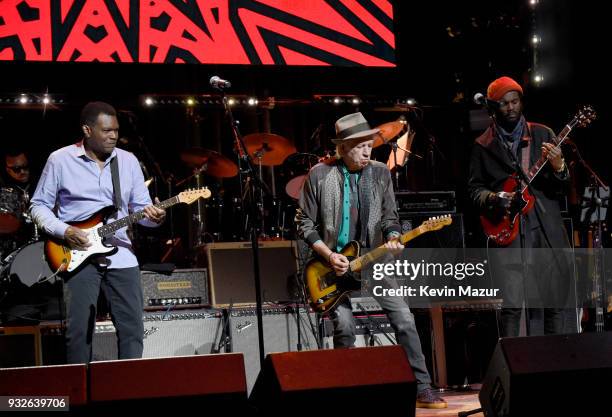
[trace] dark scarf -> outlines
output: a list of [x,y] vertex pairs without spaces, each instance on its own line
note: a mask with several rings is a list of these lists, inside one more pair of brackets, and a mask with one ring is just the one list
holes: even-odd
[[506,131],[499,123],[496,122],[497,132],[502,141],[507,147],[511,149],[514,155],[517,155],[517,153],[521,138],[523,137],[524,131],[526,127],[526,120],[522,114],[519,120],[516,125],[511,132]]

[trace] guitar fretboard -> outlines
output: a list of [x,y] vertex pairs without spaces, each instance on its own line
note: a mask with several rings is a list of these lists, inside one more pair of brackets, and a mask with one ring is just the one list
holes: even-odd
[[[112,234],[122,228],[128,226],[141,220],[145,217],[143,211],[139,211],[127,216],[105,225],[100,227],[97,231],[101,237],[106,237]],[[180,202],[178,196],[176,196],[169,199],[163,201],[154,205],[156,208],[166,209]]]
[[[567,138],[573,127],[577,124],[578,120],[575,118],[567,125],[564,128],[556,138],[552,139],[558,149],[562,144]],[[549,160],[547,158],[541,157],[530,169],[527,175],[530,184]],[[528,185],[523,186],[523,192],[527,189]]]
[[[376,248],[362,256],[350,262],[350,270],[356,272],[357,272],[389,252],[389,250],[383,245]],[[426,232],[428,230],[422,225],[418,227],[407,232],[399,237],[400,242],[404,244],[420,235],[421,234]]]

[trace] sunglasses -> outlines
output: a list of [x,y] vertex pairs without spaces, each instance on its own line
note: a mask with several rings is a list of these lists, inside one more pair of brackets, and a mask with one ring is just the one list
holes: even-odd
[[18,173],[24,171],[29,171],[29,167],[28,165],[25,165],[21,166],[7,166],[7,168],[8,168],[15,173]]

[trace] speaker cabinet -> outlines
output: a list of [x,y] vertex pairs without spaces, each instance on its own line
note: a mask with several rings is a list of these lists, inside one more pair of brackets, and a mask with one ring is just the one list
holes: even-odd
[[[160,312],[155,313],[149,312],[145,313],[143,318],[145,331],[143,357],[148,358],[194,355],[211,353],[217,339],[221,333],[221,320],[216,313],[201,309],[195,310],[178,310],[166,313]],[[97,322],[95,330],[93,344],[93,360],[97,361],[117,359],[117,340],[114,325],[110,322]]]
[[[434,232],[424,234],[409,242],[409,247],[416,248],[465,248],[465,242],[463,214],[450,214],[452,219],[451,225]],[[419,226],[425,221],[434,216],[446,215],[448,213],[407,213],[399,212],[402,234]]]
[[[212,305],[216,307],[224,307],[233,303],[233,306],[256,303],[253,264],[251,242],[227,242],[210,244],[205,247],[210,283]],[[273,302],[294,300],[289,290],[293,284],[294,276],[297,270],[297,264],[295,252],[296,245],[295,241],[272,241],[259,243],[259,259],[262,297],[263,301]]]
[[384,415],[399,416],[415,416],[416,381],[405,352],[401,346],[384,346],[381,347],[278,353],[268,355],[265,361],[264,368],[258,379],[250,399],[258,406],[261,415],[273,416],[290,415],[292,410],[299,406],[324,411],[324,415],[362,415],[368,409],[384,409]]
[[138,407],[139,413],[152,412],[156,415],[170,407],[175,409],[196,410],[213,402],[224,410],[235,411],[246,404],[246,387],[242,354],[219,354],[150,359],[92,362],[89,366],[89,383],[90,401],[95,410],[116,411]]
[[602,415],[612,378],[612,332],[557,335],[514,338],[502,338],[497,344],[480,392],[479,397],[486,417],[542,415]]
[[[299,308],[299,315],[296,308],[290,307],[282,308],[264,308],[263,313],[264,343],[265,353],[276,352],[286,352],[298,350],[298,319],[299,319],[301,346],[302,350],[310,350],[317,349],[317,341],[311,327],[310,322],[316,327],[316,318],[314,313],[309,313],[303,308]],[[254,308],[242,308],[232,310],[230,317],[232,352],[240,352],[244,354],[247,382],[249,393],[254,384],[260,369],[257,316]]]

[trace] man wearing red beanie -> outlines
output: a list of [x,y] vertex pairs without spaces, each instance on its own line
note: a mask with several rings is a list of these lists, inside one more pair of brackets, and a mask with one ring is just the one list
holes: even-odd
[[[502,294],[503,306],[500,316],[502,337],[518,336],[523,302],[529,307],[530,334],[550,334],[563,332],[562,308],[568,296],[569,280],[569,265],[566,258],[553,248],[569,248],[569,242],[563,225],[558,198],[569,181],[569,174],[560,149],[553,144],[554,132],[544,125],[527,122],[523,114],[523,88],[512,78],[504,76],[493,81],[487,89],[487,97],[492,117],[491,125],[475,142],[471,155],[468,188],[471,200],[483,215],[506,209],[519,202],[520,193],[503,191],[503,185],[510,176],[520,170],[525,174],[541,158],[547,158],[548,162],[530,184],[529,190],[536,200],[533,208],[521,219],[522,238],[518,236],[503,250],[491,251],[493,277]],[[544,319],[543,328],[537,328],[537,319],[541,318],[543,312]],[[488,247],[494,247],[493,240],[488,240]],[[522,241],[526,250],[520,251]],[[523,260],[527,267],[523,269]]]

